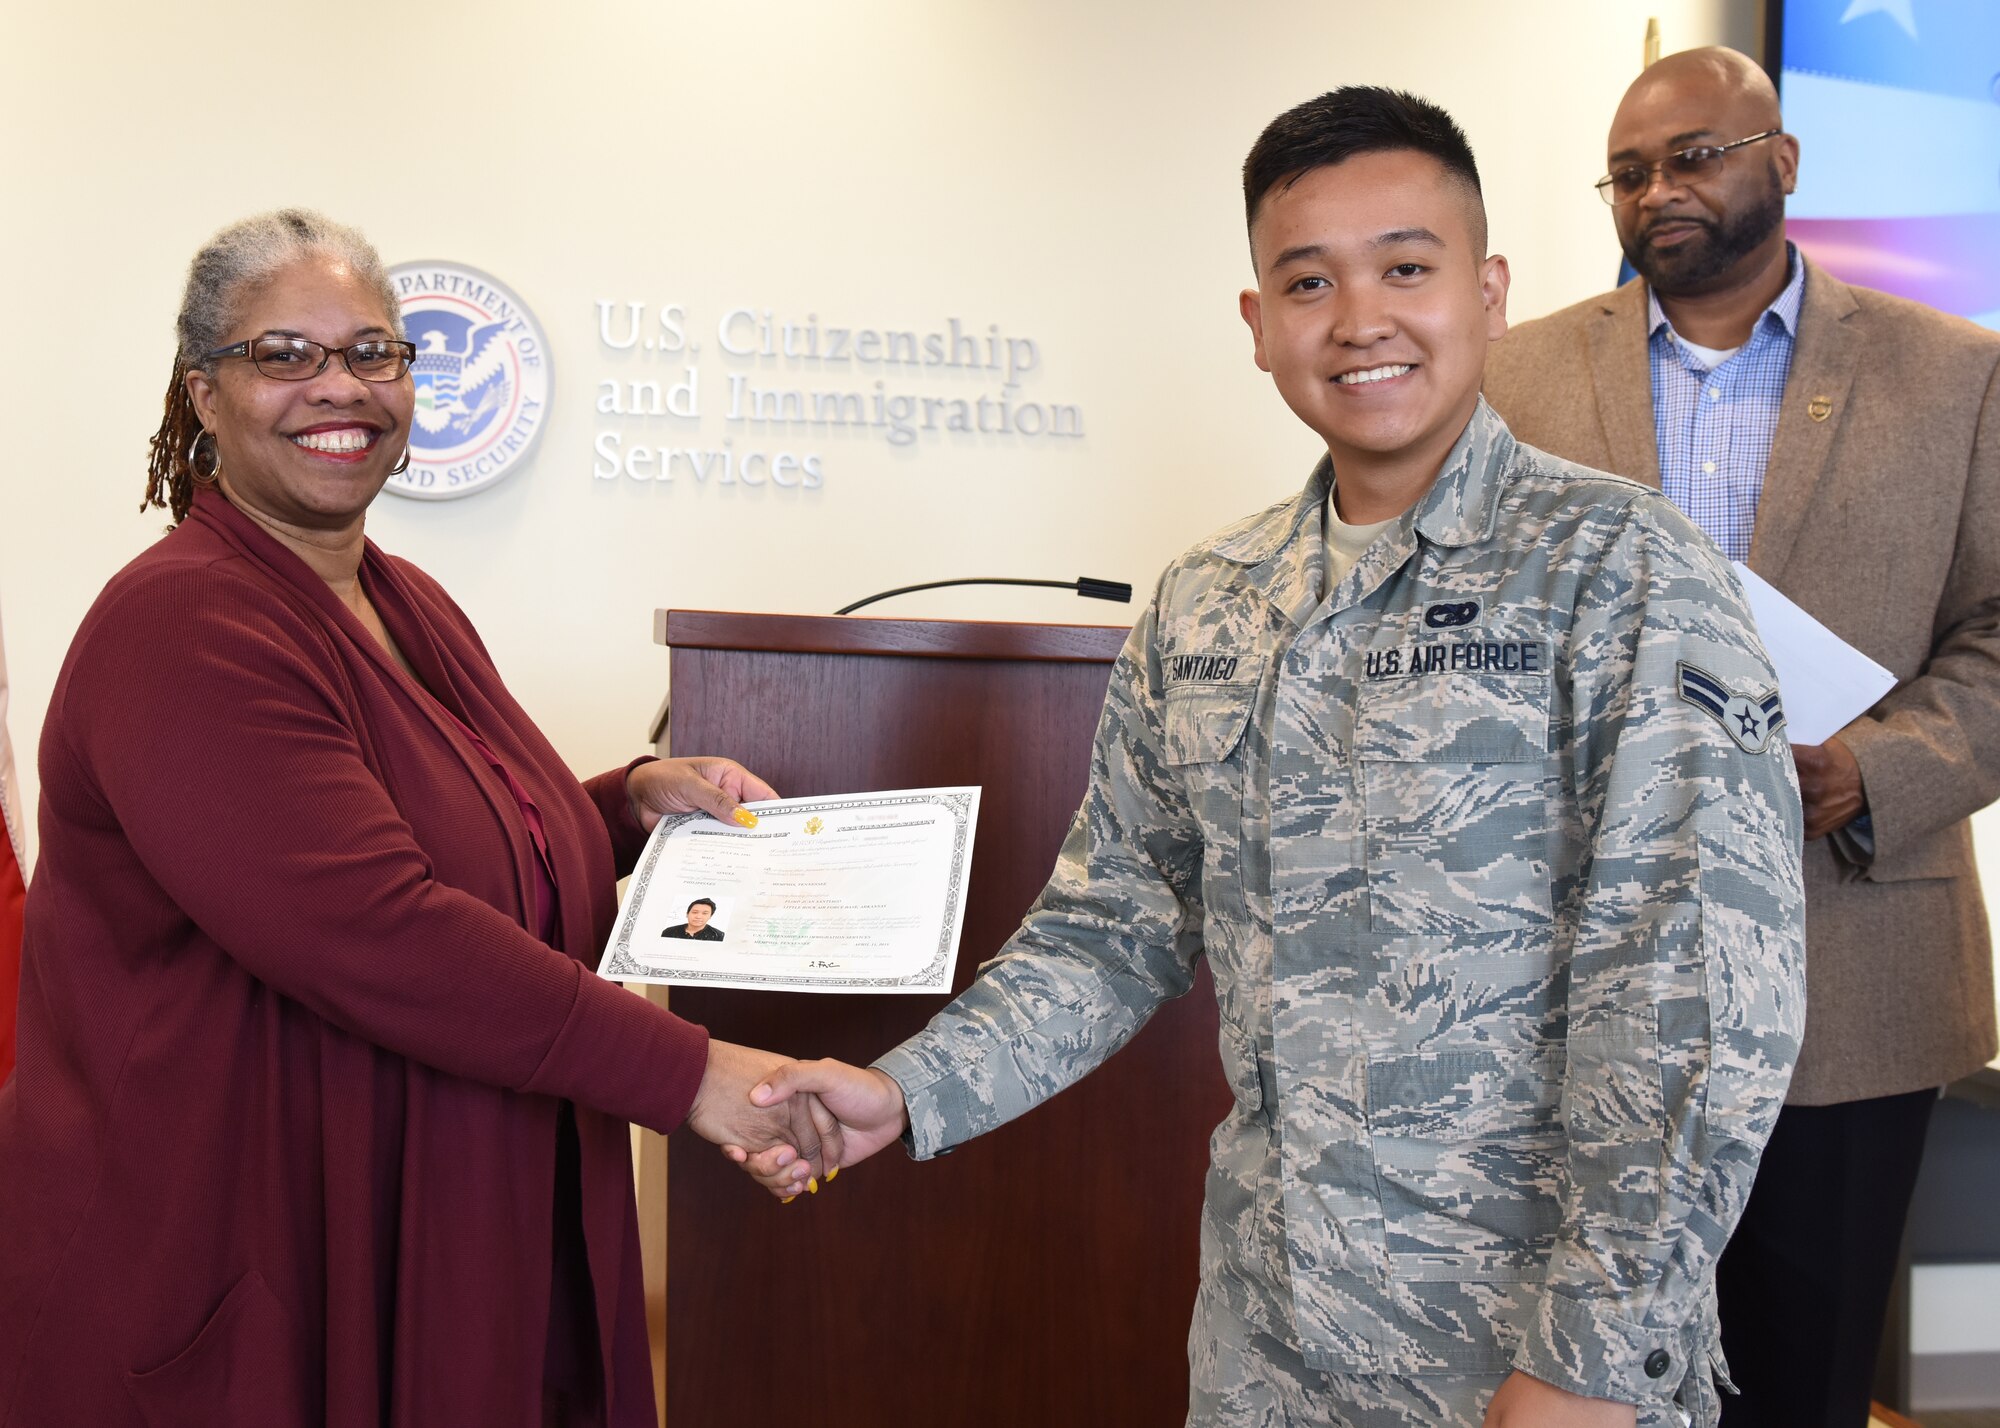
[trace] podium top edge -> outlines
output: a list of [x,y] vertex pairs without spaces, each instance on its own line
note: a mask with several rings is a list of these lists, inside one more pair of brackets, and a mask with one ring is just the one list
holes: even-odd
[[977,659],[1085,663],[1114,662],[1131,630],[1126,626],[1056,625],[980,621],[906,620],[843,616],[793,615],[672,609],[655,611],[655,642],[677,649],[709,649],[785,653],[884,655],[920,658]]

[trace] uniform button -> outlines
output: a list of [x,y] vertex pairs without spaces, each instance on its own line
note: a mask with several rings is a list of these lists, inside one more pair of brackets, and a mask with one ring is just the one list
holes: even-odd
[[1721,394],[1719,388],[1711,387],[1707,391],[1707,397],[1711,400],[1718,400]]
[[1644,1371],[1649,1378],[1657,1379],[1663,1377],[1669,1369],[1671,1362],[1670,1354],[1665,1349],[1655,1349],[1644,1361]]
[[1716,470],[1716,464],[1712,461],[1703,462],[1703,471],[1707,474],[1714,474]]

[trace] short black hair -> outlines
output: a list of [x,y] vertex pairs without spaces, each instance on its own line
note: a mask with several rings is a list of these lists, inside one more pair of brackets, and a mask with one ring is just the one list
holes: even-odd
[[1253,228],[1261,201],[1274,188],[1285,187],[1310,170],[1339,164],[1359,155],[1376,152],[1411,150],[1431,156],[1472,191],[1476,216],[1474,240],[1483,258],[1486,235],[1482,188],[1473,151],[1462,129],[1442,107],[1409,93],[1376,86],[1346,86],[1323,94],[1284,113],[1265,127],[1242,166],[1247,225]]
[[716,903],[711,899],[704,897],[691,901],[687,909],[690,913],[693,907],[699,905],[706,905],[710,910],[712,915],[716,910]]

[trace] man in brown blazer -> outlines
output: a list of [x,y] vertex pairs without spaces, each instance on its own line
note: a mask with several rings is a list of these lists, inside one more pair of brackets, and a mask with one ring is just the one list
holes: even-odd
[[1786,243],[1782,213],[1797,172],[1798,141],[1783,133],[1775,89],[1755,63],[1731,50],[1694,50],[1659,62],[1630,87],[1612,123],[1605,193],[1625,253],[1641,277],[1612,292],[1515,328],[1490,354],[1484,392],[1523,442],[1666,490],[1718,543],[1899,679],[1889,696],[1822,745],[1794,748],[1805,806],[1809,1000],[1804,1050],[1741,1223],[1717,1270],[1723,1341],[1741,1397],[1726,1403],[1723,1424],[1861,1428],[1902,1227],[1937,1087],[1976,1069],[1996,1051],[1992,955],[1968,818],[2000,793],[2000,337],[1903,299],[1837,282]]

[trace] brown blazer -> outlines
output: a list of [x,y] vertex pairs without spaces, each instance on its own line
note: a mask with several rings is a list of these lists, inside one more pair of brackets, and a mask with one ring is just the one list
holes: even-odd
[[[1795,349],[1747,563],[1806,610],[1898,676],[1892,693],[1840,734],[1860,765],[1874,825],[1875,858],[1858,866],[1823,838],[1804,849],[1808,910],[1807,1033],[1788,1099],[1794,1104],[1828,1104],[1936,1086],[1975,1071],[1996,1052],[1992,951],[1967,819],[2000,791],[2000,335],[1909,301],[1841,283],[1809,262]],[[1640,280],[1514,329],[1489,356],[1484,393],[1522,441],[1568,459],[1659,486],[1648,352],[1646,287]]]

